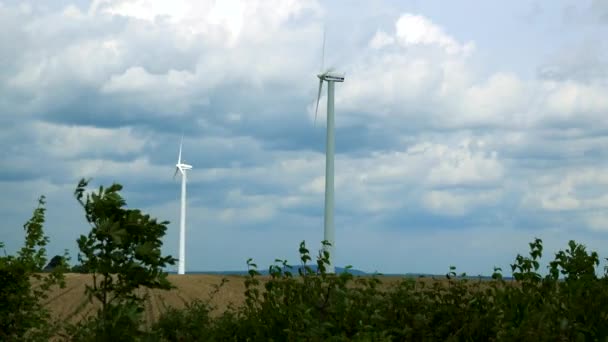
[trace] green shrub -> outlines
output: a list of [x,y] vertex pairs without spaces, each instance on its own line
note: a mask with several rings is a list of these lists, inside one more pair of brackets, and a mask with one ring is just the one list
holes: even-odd
[[[67,267],[65,262],[67,255],[60,259],[50,273],[41,274],[46,263],[46,246],[49,241],[48,237],[44,235],[43,225],[45,220],[45,196],[40,196],[38,206],[34,211],[32,217],[24,226],[26,235],[24,245],[15,256],[10,255],[0,256],[0,341],[22,341],[35,340],[46,341],[52,335],[53,329],[48,310],[44,306],[42,301],[48,297],[48,292],[52,286],[65,287],[63,274]],[[5,246],[0,242],[0,249]]]
[[137,289],[142,287],[149,288],[168,289],[172,287],[163,268],[175,264],[175,258],[161,255],[162,238],[166,232],[168,221],[160,222],[136,209],[125,209],[126,203],[119,192],[123,187],[119,184],[114,184],[107,188],[99,187],[98,191],[85,194],[88,182],[83,179],[79,183],[74,194],[77,200],[84,209],[86,219],[92,228],[87,236],[81,235],[77,241],[80,251],[78,258],[81,264],[81,269],[91,273],[93,281],[92,286],[87,284],[85,292],[91,302],[97,301],[101,306],[97,315],[66,329],[69,336],[76,340],[129,341],[139,339],[145,336],[145,332],[140,330],[144,305],[147,295],[138,294]]
[[248,259],[249,274],[246,280],[245,302],[242,307],[228,310],[214,318],[209,315],[209,307],[197,303],[180,310],[173,310],[159,321],[158,326],[163,326],[163,340],[222,341],[289,341],[294,340],[319,341],[480,341],[606,341],[608,337],[608,281],[606,277],[598,278],[594,271],[600,260],[596,252],[587,253],[585,247],[570,240],[569,248],[556,254],[554,261],[550,263],[548,276],[542,277],[539,272],[543,248],[541,239],[535,239],[530,245],[529,256],[518,255],[511,266],[514,280],[509,282],[503,278],[500,269],[496,268],[491,280],[470,280],[465,274],[457,275],[453,266],[444,280],[437,280],[427,284],[413,279],[404,279],[393,286],[383,285],[377,277],[355,277],[349,274],[326,274],[325,269],[329,257],[325,252],[318,254],[316,270],[307,264],[312,258],[304,243],[300,245],[301,265],[295,275],[287,261],[277,260],[269,269],[270,279],[261,282],[255,263]]
[[226,312],[218,319],[211,316],[212,311],[218,308],[210,303],[227,281],[224,277],[220,284],[215,284],[214,289],[206,300],[196,299],[189,303],[182,309],[178,309],[171,307],[167,308],[161,315],[158,321],[152,327],[148,341],[196,341],[202,339],[206,340],[221,341],[229,340],[231,330],[235,323],[234,315],[230,315],[230,311]]

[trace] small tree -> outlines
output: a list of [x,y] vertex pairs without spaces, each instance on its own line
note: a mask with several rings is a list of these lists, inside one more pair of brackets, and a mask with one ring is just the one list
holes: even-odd
[[569,248],[564,251],[560,251],[556,253],[555,260],[550,263],[549,267],[551,275],[556,279],[558,278],[558,273],[561,268],[561,274],[564,275],[566,281],[569,281],[583,279],[598,279],[595,273],[595,269],[599,264],[599,257],[596,251],[588,254],[584,245],[578,244],[571,239],[568,244]]
[[45,272],[49,272],[56,268],[57,267],[65,266],[66,265],[65,256],[55,255],[48,263],[44,268],[43,271]]
[[121,184],[114,184],[105,189],[101,186],[97,192],[85,194],[88,181],[81,179],[74,193],[77,200],[82,206],[87,220],[92,227],[87,236],[81,235],[77,241],[80,251],[78,258],[82,267],[92,274],[93,284],[85,286],[90,302],[95,298],[102,304],[97,319],[94,323],[94,333],[105,340],[120,338],[125,331],[136,332],[146,296],[138,295],[135,290],[141,286],[149,288],[170,289],[171,285],[163,268],[168,265],[174,265],[176,258],[161,255],[162,238],[166,232],[168,221],[160,222],[136,209],[125,209],[126,203],[119,193],[122,188]]
[[[24,246],[19,250],[16,256],[9,255],[0,257],[0,340],[4,341],[21,340],[47,340],[52,332],[49,320],[50,316],[48,311],[43,305],[41,301],[47,298],[49,289],[55,285],[65,287],[63,273],[67,267],[65,262],[67,255],[61,258],[50,274],[41,274],[46,261],[46,251],[45,247],[49,241],[48,237],[44,235],[43,226],[45,219],[45,197],[41,196],[31,218],[24,226],[26,234]],[[5,246],[0,242],[0,249]]]

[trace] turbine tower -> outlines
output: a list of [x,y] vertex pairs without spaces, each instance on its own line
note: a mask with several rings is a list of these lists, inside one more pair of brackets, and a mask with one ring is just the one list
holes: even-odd
[[333,261],[335,257],[334,253],[335,249],[334,205],[334,154],[335,150],[334,127],[334,87],[336,82],[344,82],[344,74],[335,73],[331,68],[323,71],[324,54],[325,46],[325,31],[324,31],[321,70],[317,76],[319,79],[319,85],[315,113],[315,124],[318,111],[319,103],[324,82],[328,82],[327,105],[327,124],[326,147],[326,163],[325,186],[324,230],[324,239],[332,245],[324,246],[324,250],[330,253],[329,264],[327,267],[327,273],[335,273],[335,266]]
[[182,136],[179,149],[178,159],[175,172],[173,178],[180,172],[182,177],[181,186],[181,199],[180,222],[180,232],[179,251],[178,270],[178,274],[182,275],[185,274],[185,251],[186,207],[186,189],[187,175],[186,171],[192,169],[192,166],[187,164],[183,163],[181,157],[182,154],[183,136]]

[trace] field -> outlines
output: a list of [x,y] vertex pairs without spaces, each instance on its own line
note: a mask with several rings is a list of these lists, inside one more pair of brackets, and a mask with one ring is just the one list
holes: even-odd
[[[176,288],[168,291],[160,290],[141,290],[149,293],[149,298],[146,304],[145,318],[147,323],[155,322],[161,313],[168,307],[180,308],[195,299],[207,300],[215,289],[215,285],[219,285],[224,277],[227,281],[213,297],[211,303],[217,306],[217,310],[221,312],[231,305],[239,306],[244,302],[245,276],[229,275],[230,276],[216,275],[193,274],[195,275],[168,275],[169,280]],[[66,287],[62,289],[54,288],[46,302],[47,307],[51,310],[54,319],[58,319],[64,321],[75,322],[95,312],[96,307],[88,302],[85,293],[85,284],[92,284],[92,277],[88,274],[69,273],[65,275]],[[381,277],[383,284],[393,283],[403,278],[397,277]],[[259,279],[263,281],[266,277],[260,275]]]
[[[224,277],[227,281],[213,298],[212,303],[218,306],[218,310],[223,310],[231,304],[240,305],[244,299],[244,276],[198,275],[169,275],[169,279],[176,288],[169,291],[144,289],[149,295],[149,299],[146,303],[145,317],[147,322],[155,322],[166,307],[174,307],[180,308],[195,299],[207,300],[214,289],[214,285],[219,285]],[[52,311],[53,318],[71,322],[77,321],[95,312],[97,308],[89,302],[85,294],[85,284],[92,284],[92,277],[88,274],[80,274],[70,273],[65,275],[66,287],[62,289],[54,288],[46,302],[46,306]]]

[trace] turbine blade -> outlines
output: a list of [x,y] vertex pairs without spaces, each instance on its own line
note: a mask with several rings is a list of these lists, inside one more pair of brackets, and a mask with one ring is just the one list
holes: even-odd
[[321,67],[320,72],[323,72],[324,64],[325,52],[326,34],[326,28],[324,25],[323,30],[323,41],[322,50]]
[[181,164],[182,147],[183,141],[183,134],[180,141],[180,144],[178,158],[178,164]]
[[316,124],[316,122],[318,111],[319,103],[322,90],[323,80],[324,79],[320,79],[318,93],[317,99],[316,103],[315,116],[313,124],[313,128]]
[[175,180],[175,176],[177,175],[179,168],[176,167],[175,172],[173,176],[173,180]]

